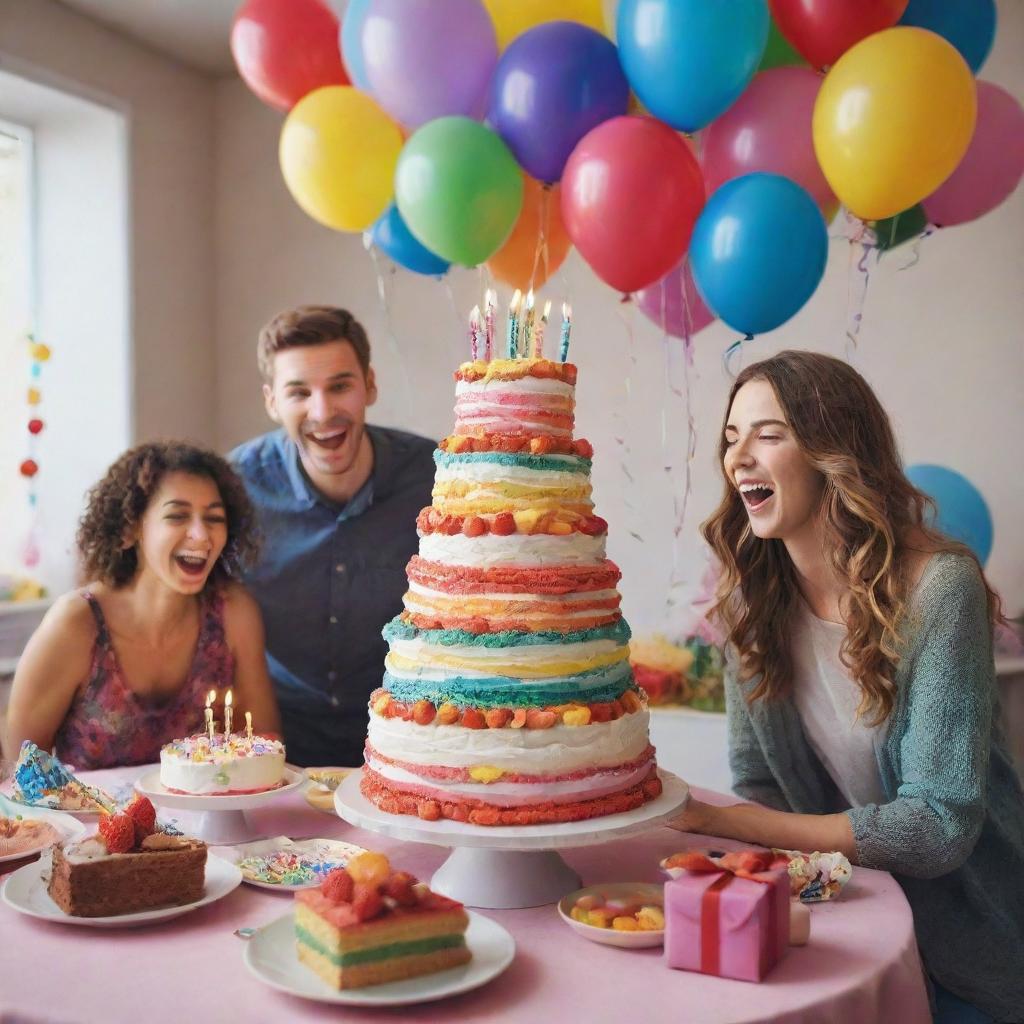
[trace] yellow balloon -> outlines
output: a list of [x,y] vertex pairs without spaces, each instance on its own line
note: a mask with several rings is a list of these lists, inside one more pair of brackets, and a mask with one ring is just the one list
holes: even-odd
[[303,97],[290,111],[282,129],[279,147],[279,160],[286,185],[300,207],[314,219],[331,228],[344,231],[361,232],[370,226],[385,209],[393,198],[395,168],[404,141],[398,126],[371,97],[350,86],[327,86],[315,90]]
[[579,22],[601,32],[605,32],[602,0],[483,0],[484,6],[488,9],[495,27],[499,49],[503,51],[513,39],[528,29],[545,22],[563,20]]
[[825,76],[816,101],[813,118],[813,139],[817,159],[833,192],[853,214],[865,220],[885,219],[907,209],[936,190],[956,168],[972,139],[976,114],[976,89],[972,71],[956,49],[936,33],[913,27],[898,27],[872,34],[846,52]]

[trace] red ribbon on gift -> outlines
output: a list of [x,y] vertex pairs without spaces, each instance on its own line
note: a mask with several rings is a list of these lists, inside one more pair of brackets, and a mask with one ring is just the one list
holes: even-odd
[[[761,873],[769,870],[774,858],[770,851],[748,851],[726,854],[715,861],[700,851],[693,851],[674,858],[675,865],[693,873],[719,873],[720,877],[705,890],[701,902],[701,972],[717,976],[720,971],[720,893],[738,877],[769,885],[775,880],[770,876],[766,877]],[[778,928],[776,901],[770,898],[768,930],[762,933],[760,946],[761,974],[766,970],[770,943]]]

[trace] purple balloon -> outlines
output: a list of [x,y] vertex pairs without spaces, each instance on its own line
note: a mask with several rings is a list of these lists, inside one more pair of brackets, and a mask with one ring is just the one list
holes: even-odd
[[363,16],[360,38],[364,74],[373,96],[387,112],[409,131],[442,116],[462,115],[480,119],[486,108],[488,86],[497,61],[497,43],[492,20],[479,0],[370,0]]
[[556,21],[539,24],[520,35],[511,43],[499,60],[492,88],[488,119],[528,174],[542,182],[558,182],[571,152],[583,136],[602,122],[627,113],[630,88],[618,61],[617,49],[603,34],[576,22]]
[[[638,307],[649,319],[669,334],[679,338],[686,338],[688,325],[691,336],[716,320],[714,314],[710,312],[700,296],[694,283],[688,262],[685,258],[660,280],[637,292],[634,297]],[[685,287],[685,307],[683,298]]]

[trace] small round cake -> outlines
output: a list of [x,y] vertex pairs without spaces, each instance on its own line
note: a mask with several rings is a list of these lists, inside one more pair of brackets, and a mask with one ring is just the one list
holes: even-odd
[[284,781],[285,747],[280,741],[260,736],[249,737],[242,734],[216,735],[212,743],[205,733],[171,741],[161,749],[160,783],[171,792],[196,795],[232,795],[261,792],[276,788]]

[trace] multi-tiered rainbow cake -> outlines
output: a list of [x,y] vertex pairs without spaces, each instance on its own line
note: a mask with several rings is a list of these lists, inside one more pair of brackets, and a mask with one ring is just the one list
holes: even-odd
[[390,646],[383,686],[372,694],[361,792],[383,810],[435,820],[443,817],[483,825],[517,825],[578,820],[632,809],[660,794],[644,696],[634,681],[628,658],[629,629],[620,613],[619,570],[605,555],[606,522],[593,514],[590,479],[592,448],[586,440],[573,440],[575,365],[538,358],[467,362],[457,370],[456,431],[438,445],[433,503],[419,515],[420,553],[409,561],[405,610],[384,628]]

